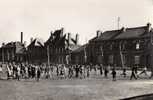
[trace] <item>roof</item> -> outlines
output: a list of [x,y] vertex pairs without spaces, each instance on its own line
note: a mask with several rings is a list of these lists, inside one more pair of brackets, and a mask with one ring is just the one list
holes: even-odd
[[68,49],[72,51],[72,52],[76,50],[82,46],[78,45],[69,45],[69,48]]
[[72,52],[73,53],[78,53],[83,51],[84,53],[84,50],[87,46],[89,44],[85,44],[81,46]]
[[76,45],[76,43],[77,43],[75,39],[71,37],[70,41],[68,41],[67,36],[67,34],[63,34],[63,29],[59,29],[61,30],[55,30],[55,32],[51,34],[51,35],[47,41],[46,40],[45,45],[49,45],[60,46],[64,46],[69,44]]
[[4,48],[12,48],[12,47],[16,48],[16,54],[24,54],[26,51],[24,44],[21,43],[21,42],[15,41],[17,42],[10,42],[3,46],[1,47]]
[[142,26],[142,27],[128,28],[124,31],[126,32],[121,32],[123,33],[115,37],[115,39],[123,39],[132,38],[136,38],[142,36],[146,33],[147,26]]
[[114,30],[106,31],[100,36],[96,39],[94,40],[97,41],[102,40],[117,39],[125,39],[136,38],[146,36],[150,36],[147,34],[148,26],[140,26],[140,27],[126,28],[123,27],[121,30]]
[[119,34],[120,34],[120,30],[109,30],[111,31],[106,31],[103,33],[102,34],[102,35],[95,39],[95,41],[104,40],[112,39]]
[[21,42],[17,41],[15,42],[10,42],[2,46],[2,47],[6,47],[4,48],[9,47],[13,47],[23,45]]
[[38,46],[43,47],[44,46],[44,42],[43,39],[39,38],[35,38],[32,42],[33,43],[29,43],[31,44],[27,47],[34,46]]
[[95,41],[97,39],[97,35],[96,37],[93,37],[93,38],[88,41],[90,42],[91,41]]

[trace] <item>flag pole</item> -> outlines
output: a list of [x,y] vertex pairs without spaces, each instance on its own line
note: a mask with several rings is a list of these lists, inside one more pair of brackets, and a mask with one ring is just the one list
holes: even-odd
[[117,20],[117,25],[119,31],[120,25],[120,17],[118,17]]

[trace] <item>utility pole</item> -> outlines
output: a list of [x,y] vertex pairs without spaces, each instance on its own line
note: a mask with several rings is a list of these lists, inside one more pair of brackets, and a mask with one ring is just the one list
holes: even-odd
[[87,53],[86,49],[88,49],[86,47],[88,42],[86,37],[85,42],[86,42],[84,48],[84,62],[86,65],[87,61]]
[[122,51],[122,42],[120,42],[119,45],[120,52],[121,64],[124,69],[124,61]]
[[119,31],[120,28],[120,17],[118,17],[117,20],[117,27]]
[[150,42],[151,46],[150,51],[151,55],[150,53],[151,57],[151,63],[150,61],[151,65],[151,77],[149,78],[152,78],[153,76],[153,61],[152,63],[153,57],[153,34],[152,36],[153,32],[151,30],[150,35]]
[[4,64],[4,51],[2,46],[2,61]]
[[2,43],[2,62],[4,63],[4,47],[3,46],[6,44]]
[[104,59],[103,61],[104,57],[103,47],[103,43],[101,47],[100,46],[101,52],[101,56],[102,64],[104,64]]

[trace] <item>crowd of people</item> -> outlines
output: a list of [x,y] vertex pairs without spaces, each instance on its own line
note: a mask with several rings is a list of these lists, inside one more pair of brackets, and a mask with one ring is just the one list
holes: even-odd
[[[98,74],[105,77],[106,78],[108,78],[108,75],[111,74],[113,82],[114,81],[116,81],[116,77],[118,73],[116,67],[117,69],[116,65],[112,66],[108,65],[109,66],[103,66],[102,64],[96,65],[82,65],[60,64],[49,64],[51,65],[43,64],[38,65],[34,64],[30,64],[18,63],[19,64],[13,63],[8,63],[10,64],[5,64],[5,66],[7,70],[5,71],[7,74],[7,79],[15,79],[19,81],[21,79],[34,79],[37,81],[39,81],[40,78],[51,79],[72,79],[77,78],[81,79],[88,78],[90,77],[91,71],[94,72],[95,75],[99,75]],[[138,79],[139,78],[141,74],[143,74],[149,77],[149,76],[147,73],[147,67],[144,67],[142,70],[142,72],[138,73],[138,67],[135,66],[131,68],[131,73],[130,80],[134,79]],[[127,70],[126,68],[122,68],[122,73],[119,74],[125,78],[127,77]],[[0,67],[0,73],[4,73],[4,72],[2,67],[4,67],[2,64]]]

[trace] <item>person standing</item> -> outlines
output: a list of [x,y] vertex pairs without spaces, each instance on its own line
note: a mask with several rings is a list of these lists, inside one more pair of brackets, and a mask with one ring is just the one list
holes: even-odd
[[116,73],[115,66],[112,70],[112,75],[113,81],[116,81]]
[[79,65],[74,66],[77,68],[75,68],[76,74],[76,78],[80,77],[79,76]]
[[90,65],[87,65],[87,76],[89,79],[90,75],[90,69],[91,69]]
[[28,78],[32,78],[32,68],[30,64],[28,66]]
[[108,73],[109,73],[108,67],[105,67],[104,71],[105,77],[106,79],[108,77]]
[[103,75],[103,64],[100,64],[100,75]]
[[6,66],[7,68],[7,72],[6,70],[7,74],[7,80],[10,79],[11,72],[11,68],[10,70],[8,63]]
[[59,75],[59,65],[56,65],[56,72],[58,78]]
[[121,75],[125,76],[124,77],[125,79],[126,75],[126,68],[123,68],[123,71]]
[[19,65],[17,65],[17,78],[18,82],[20,79],[20,75],[21,69]]
[[139,73],[138,76],[142,74],[146,74],[144,75],[148,76],[147,71],[147,67],[145,66],[142,71],[142,72]]
[[0,79],[3,77],[1,77],[3,72],[2,67],[2,65],[0,65]]
[[28,66],[26,64],[25,69],[25,79],[28,79],[28,75],[29,77],[28,72]]
[[36,76],[37,74],[36,78],[37,76],[37,81],[39,81],[41,73],[40,68],[37,68],[36,71]]
[[137,80],[136,74],[136,70],[135,67],[132,67],[130,79],[131,81],[133,78]]

